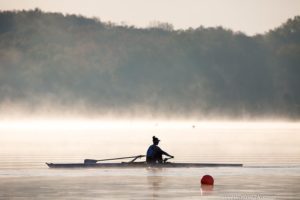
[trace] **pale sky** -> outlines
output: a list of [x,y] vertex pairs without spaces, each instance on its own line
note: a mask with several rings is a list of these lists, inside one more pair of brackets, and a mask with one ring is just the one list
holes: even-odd
[[174,25],[174,29],[185,29],[190,27],[195,28],[201,25],[207,27],[222,26],[237,31],[241,31],[247,34],[252,35],[256,33],[263,33],[271,29],[280,25],[288,19],[300,14],[300,0],[146,0],[56,0],[0,0],[0,10],[11,10],[32,9],[37,7],[44,11],[59,12],[66,14],[78,14],[89,17],[96,17],[101,19],[101,21],[109,21],[117,23],[125,22],[130,25],[134,25],[138,27],[147,27],[151,22],[155,21],[168,22]]

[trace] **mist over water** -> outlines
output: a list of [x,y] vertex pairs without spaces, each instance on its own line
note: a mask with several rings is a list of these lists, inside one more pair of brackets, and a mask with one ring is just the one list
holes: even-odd
[[35,156],[48,155],[61,157],[82,158],[76,162],[81,162],[86,157],[96,157],[101,158],[127,156],[145,154],[147,147],[152,143],[150,138],[154,135],[160,138],[162,148],[176,157],[174,161],[197,162],[222,162],[239,163],[259,165],[266,165],[270,164],[279,165],[299,164],[300,146],[299,123],[295,122],[236,122],[190,121],[134,120],[84,119],[55,119],[49,120],[44,119],[36,120],[22,119],[24,120],[1,120],[0,127],[2,154],[18,156]]

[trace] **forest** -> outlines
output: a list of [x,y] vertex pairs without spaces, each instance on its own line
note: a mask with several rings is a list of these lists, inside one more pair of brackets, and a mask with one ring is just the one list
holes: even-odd
[[120,25],[94,18],[87,18],[83,16],[44,12],[38,9],[18,11],[0,11],[0,109],[2,113],[12,112],[16,110],[33,113],[45,112],[78,113],[84,115],[116,115],[147,116],[212,118],[217,117],[240,118],[279,118],[300,119],[300,15],[288,20],[280,26],[261,34],[252,36],[220,27],[200,27],[181,30],[173,28],[172,24],[160,22],[146,28],[140,28],[124,24]]

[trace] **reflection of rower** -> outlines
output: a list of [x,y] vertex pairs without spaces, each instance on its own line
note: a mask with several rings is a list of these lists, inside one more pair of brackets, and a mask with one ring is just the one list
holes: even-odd
[[162,155],[165,155],[171,157],[169,158],[173,158],[175,157],[171,155],[166,152],[164,152],[161,148],[156,145],[158,145],[160,140],[157,137],[153,136],[153,145],[150,146],[147,151],[146,159],[147,163],[161,163],[163,162]]

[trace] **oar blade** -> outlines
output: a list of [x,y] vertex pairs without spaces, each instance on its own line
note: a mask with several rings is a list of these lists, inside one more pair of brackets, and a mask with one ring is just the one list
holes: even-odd
[[84,164],[96,164],[97,162],[97,160],[91,159],[85,159],[84,162]]

